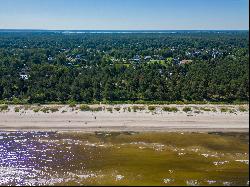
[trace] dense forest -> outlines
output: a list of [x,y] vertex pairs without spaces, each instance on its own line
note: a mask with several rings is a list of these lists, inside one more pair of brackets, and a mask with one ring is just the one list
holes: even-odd
[[86,103],[109,102],[123,102],[150,101],[159,102],[166,101],[170,102],[183,101],[233,102],[238,101],[249,102],[249,42],[248,31],[229,31],[185,32],[147,33],[80,33],[56,31],[45,32],[19,31],[0,31],[0,101],[13,101],[23,103],[46,103],[55,102],[64,103],[71,102]]

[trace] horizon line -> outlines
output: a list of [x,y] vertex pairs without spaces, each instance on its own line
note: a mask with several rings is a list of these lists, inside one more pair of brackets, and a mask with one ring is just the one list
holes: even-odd
[[42,29],[34,28],[36,29],[30,28],[0,28],[0,30],[24,30],[31,31],[29,30],[40,31],[249,31],[249,29]]

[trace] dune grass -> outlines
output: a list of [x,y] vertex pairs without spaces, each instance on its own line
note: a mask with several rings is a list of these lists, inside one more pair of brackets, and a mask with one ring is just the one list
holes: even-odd
[[163,107],[162,110],[166,112],[177,112],[180,110],[176,107]]
[[4,104],[5,105],[0,105],[0,111],[2,112],[3,111],[7,111],[8,109],[8,105]]

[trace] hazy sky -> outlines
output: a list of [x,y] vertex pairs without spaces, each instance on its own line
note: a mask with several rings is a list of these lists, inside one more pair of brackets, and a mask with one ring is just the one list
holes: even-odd
[[112,30],[121,29],[164,29],[168,30],[183,29],[248,29],[249,26],[248,9],[249,0],[0,0],[0,29],[12,29],[16,28],[21,29],[107,29]]

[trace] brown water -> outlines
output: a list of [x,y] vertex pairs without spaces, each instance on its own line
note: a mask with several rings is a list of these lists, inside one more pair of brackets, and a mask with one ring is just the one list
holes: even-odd
[[133,132],[115,133],[108,133],[100,132],[85,134],[87,133],[67,133],[45,132],[0,132],[0,185],[248,185],[249,177],[249,151],[248,147],[249,143],[249,133],[243,133],[137,133]]

